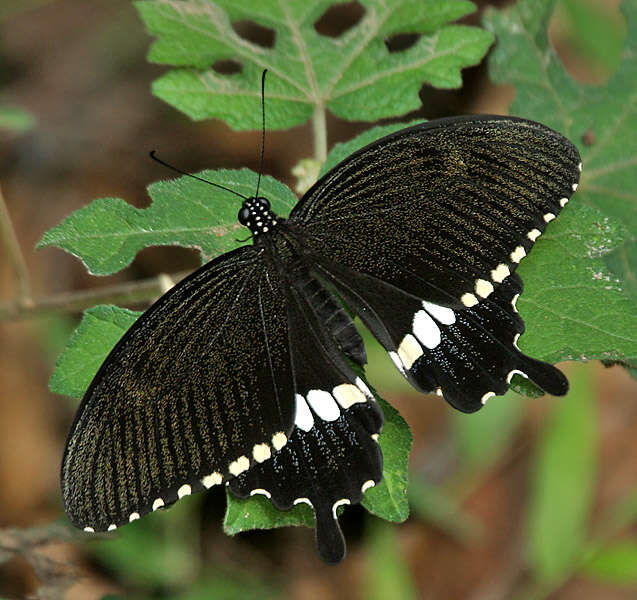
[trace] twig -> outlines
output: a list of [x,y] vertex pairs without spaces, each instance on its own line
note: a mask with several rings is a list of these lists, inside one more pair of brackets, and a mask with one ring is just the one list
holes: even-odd
[[25,260],[20,248],[10,216],[1,189],[0,190],[0,241],[4,247],[9,261],[10,266],[14,274],[17,286],[16,300],[15,302],[18,307],[22,309],[31,307],[33,303],[31,295],[31,291],[29,275]]
[[[161,274],[152,278],[136,282],[114,285],[99,289],[62,293],[49,296],[33,302],[29,305],[0,305],[0,321],[30,318],[62,313],[77,313],[96,304],[102,303],[123,304],[133,304],[151,301],[166,292],[166,274]],[[175,284],[188,275],[191,271],[183,271],[168,276]]]

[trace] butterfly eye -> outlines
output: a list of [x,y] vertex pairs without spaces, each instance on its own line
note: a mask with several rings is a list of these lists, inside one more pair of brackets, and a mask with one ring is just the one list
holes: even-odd
[[270,208],[270,203],[268,199],[264,197],[260,197],[256,199],[258,203],[259,206],[269,210]]
[[238,215],[238,219],[241,224],[247,226],[250,215],[250,211],[247,207],[243,207],[239,210]]

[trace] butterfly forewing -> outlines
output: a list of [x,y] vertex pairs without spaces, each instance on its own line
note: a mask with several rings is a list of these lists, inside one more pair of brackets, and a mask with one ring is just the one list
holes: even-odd
[[285,296],[280,279],[251,245],[219,257],[179,284],[142,315],[110,354],[87,391],[70,433],[62,469],[62,485],[66,510],[76,525],[98,531],[114,528],[149,511],[170,504],[183,495],[223,482],[268,457],[287,442],[294,421],[293,382],[289,352]]
[[576,148],[560,135],[537,123],[506,117],[468,117],[435,121],[397,132],[355,153],[324,176],[306,195],[292,211],[290,222],[300,228],[306,240],[308,252],[345,265],[354,270],[373,275],[423,299],[447,306],[461,308],[474,305],[489,294],[517,265],[573,193],[579,178],[580,161]]

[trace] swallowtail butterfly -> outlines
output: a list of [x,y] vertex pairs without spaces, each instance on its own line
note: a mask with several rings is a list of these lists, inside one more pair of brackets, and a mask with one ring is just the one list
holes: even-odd
[[245,198],[237,218],[252,232],[252,242],[207,263],[155,302],[134,324],[108,356],[87,391],[70,431],[62,466],[62,487],[66,511],[74,524],[88,531],[110,531],[196,491],[225,483],[238,498],[263,493],[281,510],[305,501],[315,509],[317,550],[327,563],[341,561],[346,547],[336,518],[339,505],[358,503],[367,489],[382,481],[382,458],[378,443],[384,417],[373,395],[351,365],[367,363],[364,344],[343,304],[363,321],[410,383],[423,392],[438,391],[456,410],[475,412],[492,396],[505,393],[515,372],[526,376],[549,394],[565,395],[569,384],[559,369],[521,353],[516,343],[525,326],[514,306],[523,286],[516,268],[577,188],[582,163],[575,147],[564,137],[537,122],[501,116],[471,116],[431,121],[389,135],[356,152],[323,176],[300,200],[287,219],[273,213],[266,197]]

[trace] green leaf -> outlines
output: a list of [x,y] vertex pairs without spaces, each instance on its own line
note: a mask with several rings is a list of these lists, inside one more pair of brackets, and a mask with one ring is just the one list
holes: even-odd
[[[460,70],[481,60],[492,42],[492,35],[478,28],[448,24],[476,10],[473,3],[463,0],[431,0],[424,2],[409,0],[360,0],[365,12],[360,21],[336,39],[319,34],[313,25],[335,1],[282,2],[274,0],[248,0],[240,2],[229,0],[187,0],[177,3],[170,0],[141,0],[136,6],[150,34],[157,38],[150,50],[149,61],[178,67],[154,82],[153,93],[195,119],[220,118],[236,129],[260,128],[260,74],[265,67],[269,73],[265,92],[268,126],[272,129],[288,128],[305,122],[317,107],[326,107],[334,114],[349,120],[372,120],[402,114],[421,107],[418,93],[423,82],[442,88],[456,88],[461,86]],[[242,21],[253,22],[274,32],[274,47],[265,48],[241,37],[231,26]],[[389,52],[384,40],[400,33],[421,34],[412,46],[402,51]],[[229,59],[239,62],[241,71],[230,75],[222,75],[211,68],[215,62]]]
[[[149,208],[138,209],[117,198],[102,198],[75,212],[43,236],[37,247],[57,246],[80,258],[92,274],[101,275],[111,274],[129,265],[138,251],[147,246],[172,244],[199,249],[207,259],[241,245],[236,238],[245,237],[246,230],[237,222],[237,213],[240,206],[239,199],[228,192],[214,188],[188,177],[182,177],[175,180],[157,182],[147,187],[153,202]],[[258,175],[247,169],[233,170],[205,171],[197,175],[247,196],[254,195]],[[269,176],[261,178],[260,190],[268,197],[275,212],[284,217],[296,202],[296,198],[288,187]]]
[[309,527],[314,527],[314,514],[312,508],[306,504],[299,504],[287,511],[281,511],[274,507],[271,501],[263,496],[256,495],[246,499],[237,499],[227,491],[227,506],[223,526],[224,532],[229,535],[234,535],[241,532],[256,529],[269,529],[278,527],[303,525]]
[[368,533],[366,537],[367,561],[366,575],[363,579],[363,588],[361,596],[367,600],[383,600],[394,598],[405,600],[415,599],[419,597],[414,580],[411,575],[405,558],[399,545],[395,528],[375,519],[367,520]]
[[538,443],[529,511],[527,556],[536,576],[541,581],[548,582],[556,580],[575,567],[583,552],[587,537],[588,521],[590,516],[596,469],[596,457],[597,441],[594,378],[594,374],[589,365],[580,365],[569,369],[571,390],[565,399],[558,400],[542,432]]
[[[547,27],[555,5],[554,0],[520,0],[514,7],[500,11],[491,9],[485,12],[484,26],[496,34],[498,43],[489,60],[489,72],[495,82],[513,84],[517,94],[511,108],[511,113],[543,122],[563,133],[579,147],[583,163],[583,171],[579,189],[571,204],[595,206],[605,215],[622,224],[630,234],[623,241],[627,243],[637,240],[637,136],[633,135],[637,127],[637,0],[626,0],[620,5],[627,20],[627,36],[619,68],[607,84],[600,86],[583,85],[573,80],[564,68],[548,40]],[[629,255],[633,268],[636,260],[634,245]],[[607,301],[603,293],[598,300],[603,306]],[[629,273],[623,272],[620,279],[625,279]]]
[[582,567],[582,572],[586,575],[593,578],[608,583],[617,584],[637,584],[637,541],[629,540],[630,541],[617,542],[596,552]]
[[65,349],[57,360],[56,366],[49,383],[50,390],[55,393],[81,399],[94,376],[110,351],[141,313],[109,305],[98,305],[85,311],[82,321],[72,334]]
[[397,410],[376,395],[377,400],[380,404],[384,414],[385,422],[379,441],[383,456],[383,478],[380,484],[366,491],[361,504],[370,512],[384,519],[395,522],[401,522],[407,519],[409,512],[409,506],[407,498],[408,459],[413,439],[410,429]]
[[34,115],[28,111],[22,108],[13,106],[4,105],[0,107],[0,130],[6,130],[18,133],[24,133],[32,129],[36,125],[37,121]]

